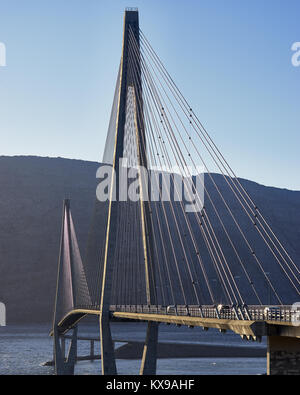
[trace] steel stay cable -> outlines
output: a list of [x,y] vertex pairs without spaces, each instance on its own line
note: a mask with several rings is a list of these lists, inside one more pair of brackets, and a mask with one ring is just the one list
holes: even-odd
[[268,280],[267,279],[267,281],[268,281]]
[[[176,256],[175,249],[173,244],[169,226],[167,216],[165,212],[164,205],[163,206],[163,210],[165,219],[167,226],[169,238],[172,250],[172,252],[175,263],[177,269],[177,273],[179,273],[178,268],[177,258]],[[178,274],[180,282],[182,294],[185,301],[186,304],[186,299],[185,292],[180,279],[180,275]],[[129,57],[129,59],[133,58],[134,57]],[[136,90],[137,93],[140,91]],[[173,290],[172,293],[174,296]],[[166,261],[167,262],[168,262],[167,258]]]
[[[246,275],[256,296],[260,302],[261,303],[260,299],[257,293],[257,292],[253,286],[253,283],[250,278],[248,274],[234,245],[224,225],[223,221],[222,221],[218,212],[210,196],[210,194],[201,179],[201,181],[203,186],[207,194],[216,214],[218,218],[233,249]],[[176,124],[173,119],[173,122],[177,129],[179,135],[182,141],[182,142],[186,149],[188,152],[188,150],[183,139],[182,139],[180,135]],[[207,171],[209,172],[209,171],[204,161],[201,156],[202,163],[204,164],[204,165]],[[196,167],[195,163],[192,158],[193,165]],[[170,115],[172,119],[172,115],[170,114]],[[184,128],[186,127],[183,124]],[[215,184],[216,188],[218,187]],[[228,205],[227,208],[229,209]],[[210,225],[211,227],[211,222]]]
[[[151,53],[156,57],[160,67],[171,82],[179,94],[179,98],[181,94],[181,100],[185,102],[185,105],[188,111],[193,113],[196,119],[200,124],[205,132],[207,136],[218,151],[231,170],[237,182],[247,196],[251,200],[251,204],[255,207],[255,210],[259,213],[267,227],[270,231],[275,239],[283,250],[299,274],[300,272],[299,270],[287,252],[284,248],[270,226],[267,222],[258,208],[252,200],[238,179],[213,141],[203,126],[186,101],[167,71],[149,43],[147,44],[147,39],[145,38],[147,47],[149,45],[151,49],[147,48],[153,60]],[[232,176],[229,174],[227,168],[223,166],[229,177],[231,181],[251,211],[252,215],[258,220],[263,230],[266,234],[277,251],[288,267],[290,271],[294,274],[283,256],[266,230],[257,217],[257,214],[255,214],[245,199],[241,192],[232,179]],[[202,139],[201,139],[207,150],[209,151],[208,147],[204,143]],[[220,160],[215,151],[213,151],[220,161]],[[225,176],[222,170],[220,169],[224,177]],[[169,88],[174,94],[174,93],[170,87]],[[184,114],[188,117],[188,114]],[[200,132],[203,133],[201,130],[200,128]],[[237,196],[235,197],[239,200]],[[246,208],[243,206],[244,210]],[[226,182],[228,183],[228,179]],[[142,39],[143,42],[143,36]]]
[[[160,284],[160,286],[163,297],[163,300],[165,300],[164,292],[162,284],[162,279],[161,272],[159,264],[158,266],[159,278],[161,286]],[[156,254],[158,259],[158,252],[157,244],[156,235],[153,229],[153,236],[155,248]],[[134,76],[132,74],[132,67],[130,62],[131,70],[130,68],[131,74],[132,79],[134,79]],[[129,55],[129,62],[130,60],[131,61],[131,57]],[[136,93],[136,88],[135,90],[135,95]]]
[[[226,277],[227,277],[227,274],[220,259],[219,254],[218,257],[218,258],[223,268],[223,271]],[[228,297],[231,299],[230,293],[228,292],[227,287],[225,283],[223,283],[224,286],[227,291]],[[227,280],[232,291],[235,296],[235,294],[233,290],[232,289],[231,284],[228,280],[228,277]],[[208,230],[209,236],[210,238],[212,243],[213,243],[212,238]],[[162,104],[161,106],[158,102],[158,107],[162,108]],[[222,276],[221,275],[219,271],[220,279],[221,278],[222,280]],[[217,255],[218,254],[217,250],[214,246],[216,253],[217,251]],[[217,270],[220,271],[219,270],[217,265]],[[157,109],[158,113],[160,112]],[[236,299],[236,296],[235,297]]]
[[[174,217],[177,229],[177,231],[179,235],[182,247],[183,250],[186,255],[184,244],[182,241],[180,232],[179,231],[177,220],[175,215],[173,205],[172,207],[172,203],[171,201],[171,205],[173,216]],[[189,267],[189,272],[193,285],[194,283],[194,281],[191,273],[191,269]],[[197,292],[195,292],[196,298],[198,298],[198,296]],[[187,262],[187,258],[185,254],[185,259]]]

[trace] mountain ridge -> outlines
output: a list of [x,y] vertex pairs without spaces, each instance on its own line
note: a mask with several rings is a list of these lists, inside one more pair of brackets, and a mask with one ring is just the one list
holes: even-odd
[[[74,159],[28,156],[19,155],[17,156],[0,156],[0,219],[0,301],[7,305],[7,323],[50,322],[53,309],[60,235],[62,202],[65,198],[71,198],[71,208],[79,242],[80,252],[84,255],[96,196],[95,192],[97,184],[96,172],[101,163]],[[261,208],[294,259],[300,256],[300,222],[299,218],[300,206],[300,191],[291,191],[287,189],[268,186],[244,179],[240,179],[243,185]],[[218,182],[222,184],[222,176],[216,175]]]

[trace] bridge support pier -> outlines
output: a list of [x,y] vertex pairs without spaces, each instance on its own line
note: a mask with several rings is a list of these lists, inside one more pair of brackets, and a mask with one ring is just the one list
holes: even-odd
[[70,346],[67,358],[66,359],[65,352],[65,340],[59,334],[58,329],[56,326],[53,333],[54,339],[54,351],[55,373],[57,375],[74,375],[74,371],[77,358],[77,327],[74,328]]
[[101,351],[101,357],[102,375],[117,375],[117,371],[115,359],[114,342],[113,344],[111,333],[109,317],[109,313],[103,313],[100,317],[100,329]]
[[148,323],[146,339],[144,347],[141,365],[140,371],[140,375],[156,375],[157,361],[157,356],[158,334],[158,329],[159,323],[149,321]]
[[280,336],[268,336],[267,368],[267,375],[300,375],[300,339],[296,338]]

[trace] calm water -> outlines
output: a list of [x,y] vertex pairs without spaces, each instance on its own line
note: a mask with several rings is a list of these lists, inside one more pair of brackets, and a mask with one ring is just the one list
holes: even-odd
[[[9,326],[5,328],[0,328],[0,374],[53,375],[53,368],[41,366],[43,362],[52,360],[52,339],[48,337],[49,326],[43,325]],[[202,374],[206,375],[221,374],[245,374],[254,375],[266,373],[266,358],[188,358],[186,359],[162,359],[158,361],[158,374]],[[248,347],[252,344],[242,341],[240,337],[231,333],[221,334],[214,329],[204,333],[200,328],[190,329],[184,327],[162,326],[160,328],[160,340],[166,342],[238,345]],[[145,325],[137,323],[114,323],[112,327],[113,337],[121,342],[132,340],[143,341],[145,337]],[[136,360],[117,360],[118,374],[138,374],[140,361]],[[79,362],[76,366],[76,374],[87,374],[92,375],[100,373],[100,361],[93,362]],[[80,335],[98,335],[96,326],[85,325],[80,328]],[[89,342],[79,342],[78,355],[87,355],[89,351]],[[100,344],[96,343],[94,352],[99,353]],[[262,343],[261,348],[266,346]]]

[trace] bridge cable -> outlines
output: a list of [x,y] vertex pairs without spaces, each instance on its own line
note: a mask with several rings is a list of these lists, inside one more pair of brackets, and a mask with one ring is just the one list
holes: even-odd
[[[157,55],[155,53],[153,49],[151,49],[152,53],[154,53],[160,63],[160,64],[165,72],[165,73],[172,82],[178,92],[180,92],[179,90],[172,79],[171,78],[159,59]],[[274,246],[279,253],[282,259],[284,259],[284,261],[292,273],[293,274],[294,274],[290,267],[282,255],[277,248],[274,243],[270,238],[270,237],[267,233],[264,227],[263,228],[263,229],[266,233]],[[188,108],[192,113],[192,110],[185,100],[181,93],[179,93],[185,102],[187,109],[188,112]],[[295,264],[291,259],[290,257],[289,257],[293,265],[299,273],[299,270]],[[147,40],[143,35],[142,31],[142,41],[145,40]],[[195,115],[196,120],[201,124],[202,128],[203,126],[200,122],[196,116]],[[234,183],[230,174],[228,174],[230,179]],[[205,132],[210,139],[212,141],[206,130],[205,131]],[[149,43],[149,42],[146,41],[147,45],[151,47]],[[257,218],[257,214],[254,214],[255,218]],[[241,185],[238,179],[237,178],[237,182]],[[206,147],[208,151],[209,151],[208,147],[204,144]],[[221,171],[223,175],[224,177],[224,175],[223,171]],[[252,202],[255,207],[257,208],[253,202]],[[226,178],[226,182],[228,183],[228,181]],[[280,244],[281,247],[283,248],[284,247]],[[274,253],[275,258],[277,258],[275,254]],[[279,243],[280,243],[278,239],[276,238]],[[284,250],[287,255],[288,255],[286,251]],[[236,195],[237,199],[239,198]],[[243,205],[244,209],[246,208]],[[272,229],[269,226],[270,230]],[[201,129],[199,130],[203,133],[201,130]],[[275,237],[276,237],[274,233],[273,233]],[[188,114],[185,115],[188,116]],[[265,240],[264,240],[265,242],[267,241]],[[218,151],[220,154],[219,150]],[[234,175],[236,178],[235,174]],[[243,189],[245,192],[244,188]],[[261,225],[260,221],[259,222]]]

